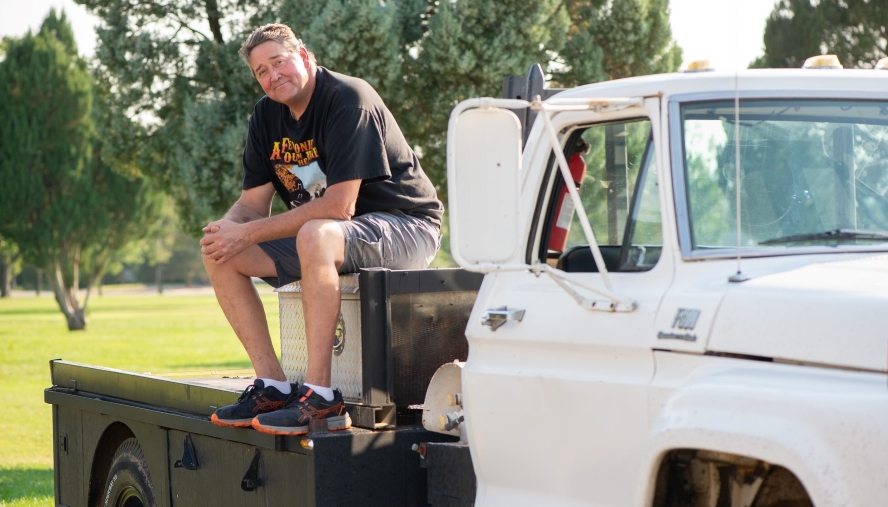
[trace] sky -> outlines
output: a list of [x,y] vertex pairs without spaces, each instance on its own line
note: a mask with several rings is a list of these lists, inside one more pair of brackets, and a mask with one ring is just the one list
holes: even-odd
[[[679,46],[683,49],[685,62],[701,59],[708,59],[713,67],[720,70],[730,70],[747,67],[749,63],[763,53],[762,36],[766,20],[777,0],[670,0],[672,32]],[[0,36],[21,36],[29,29],[36,31],[52,6],[65,12],[72,24],[81,54],[90,56],[94,53],[95,43],[94,27],[99,20],[71,0],[0,0]]]

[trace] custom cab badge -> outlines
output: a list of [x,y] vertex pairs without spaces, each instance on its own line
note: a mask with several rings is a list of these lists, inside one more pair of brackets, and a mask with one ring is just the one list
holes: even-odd
[[[697,323],[701,310],[697,309],[689,309],[679,308],[677,311],[672,323],[672,330],[677,329],[683,331],[692,331]],[[685,332],[661,332],[657,334],[658,339],[675,339],[693,342],[697,340],[696,334]]]

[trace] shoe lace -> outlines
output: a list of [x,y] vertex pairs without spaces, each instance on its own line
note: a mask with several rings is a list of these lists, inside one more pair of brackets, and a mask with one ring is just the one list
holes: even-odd
[[243,392],[238,399],[238,403],[241,403],[245,401],[252,393],[255,389],[255,385],[251,384],[252,385],[247,386]]
[[291,393],[283,407],[284,408],[289,408],[299,403],[304,399],[307,400],[309,396],[304,396],[306,395],[300,391],[302,390],[296,390]]

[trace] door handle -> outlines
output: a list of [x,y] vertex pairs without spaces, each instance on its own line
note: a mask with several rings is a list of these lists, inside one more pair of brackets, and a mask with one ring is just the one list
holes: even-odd
[[498,308],[485,310],[482,316],[481,324],[490,327],[491,331],[495,331],[508,321],[522,321],[526,311],[522,309],[509,309],[505,306],[503,306]]

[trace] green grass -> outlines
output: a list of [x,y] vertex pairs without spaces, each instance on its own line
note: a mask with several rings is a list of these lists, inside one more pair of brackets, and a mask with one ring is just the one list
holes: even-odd
[[[52,445],[51,407],[43,402],[43,390],[50,386],[49,360],[56,358],[138,372],[166,373],[250,368],[249,360],[221,312],[213,295],[176,296],[170,295],[113,295],[113,290],[102,296],[93,296],[90,302],[88,327],[86,331],[70,332],[51,295],[0,299],[0,401],[5,412],[0,421],[0,507],[49,506],[53,504]],[[274,342],[278,335],[278,309],[276,295],[263,287],[261,291]]]

